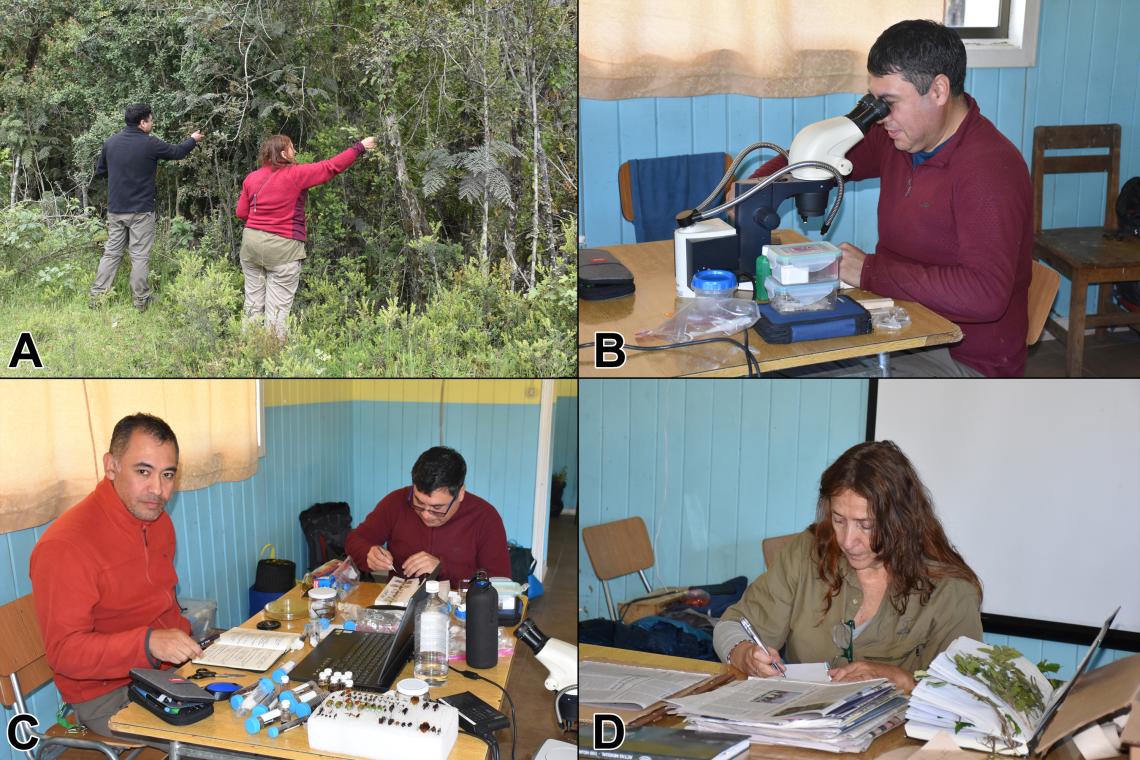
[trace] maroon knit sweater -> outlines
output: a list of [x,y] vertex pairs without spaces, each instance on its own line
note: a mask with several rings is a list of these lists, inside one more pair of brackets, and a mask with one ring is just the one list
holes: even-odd
[[440,527],[427,527],[410,505],[411,485],[394,491],[385,496],[363,522],[349,533],[345,547],[363,573],[368,571],[367,555],[372,546],[386,544],[394,559],[395,573],[399,575],[404,562],[414,554],[423,550],[440,559],[438,579],[450,581],[455,589],[461,580],[469,580],[477,569],[485,569],[490,576],[510,577],[511,569],[505,531],[501,517],[492,505],[468,491],[451,519]]
[[[959,325],[965,338],[950,349],[952,357],[990,377],[1021,376],[1025,369],[1028,297],[1034,236],[1032,224],[1033,189],[1026,164],[1018,149],[981,114],[974,99],[967,95],[968,115],[938,152],[916,168],[909,153],[898,150],[878,123],[846,154],[855,167],[849,179],[882,178],[878,204],[878,241],[874,255],[866,257],[859,286],[884,296],[918,302]],[[765,176],[786,163],[781,156],[762,166],[753,176]]]

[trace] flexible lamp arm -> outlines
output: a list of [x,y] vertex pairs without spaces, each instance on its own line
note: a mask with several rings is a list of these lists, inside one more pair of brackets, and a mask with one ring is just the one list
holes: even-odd
[[831,173],[837,181],[837,193],[831,209],[821,228],[821,234],[826,234],[838,213],[844,192],[844,180],[842,174],[832,165],[822,161],[801,161],[781,168],[740,195],[713,208],[704,210],[699,207],[682,211],[675,216],[679,227],[688,227],[695,223],[715,216],[739,204],[756,193],[764,189],[786,174],[802,168],[817,168]]

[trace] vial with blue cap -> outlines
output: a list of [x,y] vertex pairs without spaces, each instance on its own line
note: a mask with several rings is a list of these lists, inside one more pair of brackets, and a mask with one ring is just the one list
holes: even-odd
[[697,272],[692,278],[691,287],[696,297],[729,298],[735,294],[737,279],[735,274],[726,270],[714,269],[705,269]]

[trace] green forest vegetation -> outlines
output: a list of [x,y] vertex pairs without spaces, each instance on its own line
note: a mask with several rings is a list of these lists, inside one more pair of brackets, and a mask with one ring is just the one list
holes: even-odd
[[[9,355],[20,331],[30,331],[46,368],[24,363],[9,375],[128,376],[571,376],[577,325],[573,254],[576,244],[576,3],[572,0],[143,0],[0,0],[0,173],[7,180],[0,218],[0,340]],[[288,341],[282,346],[263,328],[242,324],[241,221],[233,215],[243,178],[257,167],[257,146],[276,132],[292,137],[299,162],[327,159],[369,134],[380,144],[339,177],[307,192],[308,243]],[[106,238],[106,180],[92,176],[103,141],[122,128],[125,105],[140,101],[154,108],[154,136],[176,144],[198,128],[207,135],[184,161],[160,162],[157,177],[158,234],[150,259],[154,305],[142,315],[130,307],[129,258],[124,256],[112,293],[92,308],[87,297]]]

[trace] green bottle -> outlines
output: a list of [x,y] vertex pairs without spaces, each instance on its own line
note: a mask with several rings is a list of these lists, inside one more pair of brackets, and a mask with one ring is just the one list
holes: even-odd
[[754,296],[757,303],[768,303],[769,299],[767,291],[764,285],[765,280],[771,275],[771,270],[770,263],[766,256],[762,254],[756,258],[754,286]]

